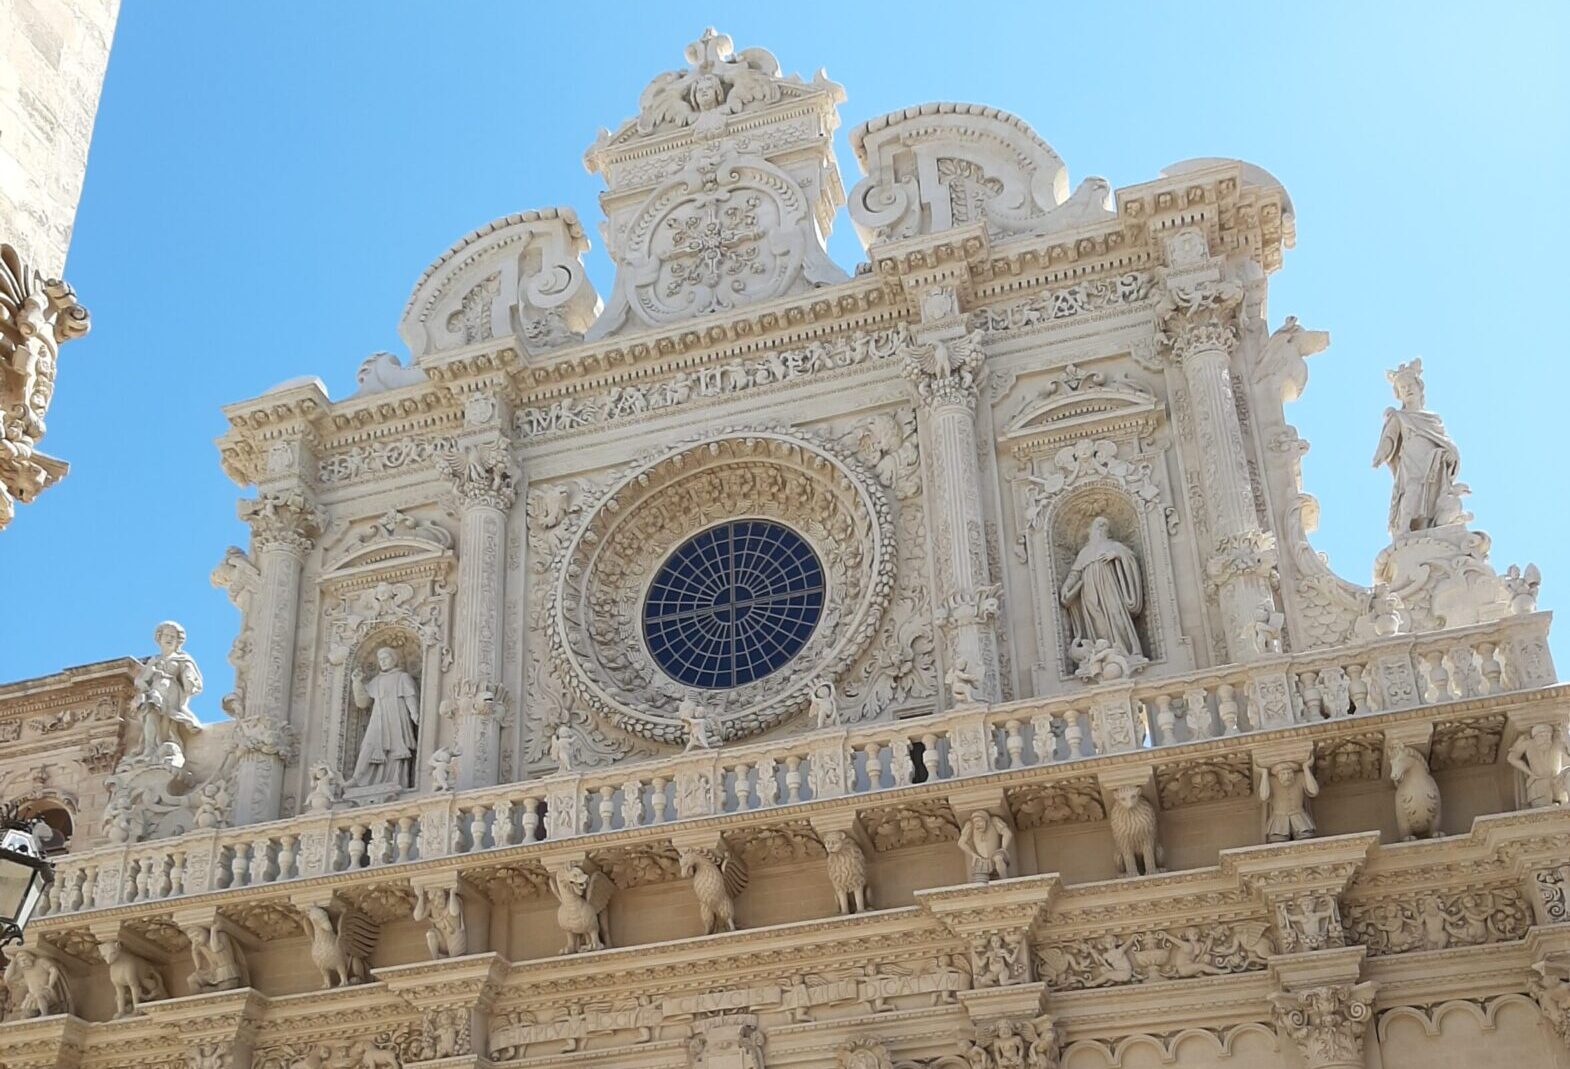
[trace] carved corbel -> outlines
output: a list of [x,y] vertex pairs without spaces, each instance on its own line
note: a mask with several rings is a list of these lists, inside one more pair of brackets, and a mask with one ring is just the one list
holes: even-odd
[[451,1058],[469,1058],[485,1054],[485,1039],[490,1033],[492,1008],[505,980],[507,963],[499,954],[487,952],[439,963],[423,963],[377,968],[374,978],[422,1016],[422,1026],[405,1058],[422,1062]]
[[746,864],[719,832],[700,829],[672,833],[669,839],[679,854],[681,877],[690,879],[698,905],[704,934],[738,930],[737,900],[748,885],[750,876]]
[[187,939],[191,970],[186,976],[186,985],[192,993],[205,993],[243,989],[253,984],[246,952],[254,948],[254,937],[221,913],[216,906],[180,909],[173,916],[174,922]]
[[1031,941],[1033,928],[1048,909],[1060,885],[1060,878],[1055,874],[984,885],[917,890],[916,902],[967,949],[972,973],[972,990],[958,993],[973,1022],[982,1023],[1002,1017],[1030,1017],[1040,1013],[1046,985],[1035,979]]
[[549,886],[558,903],[556,920],[566,939],[564,954],[603,950],[612,946],[609,918],[610,901],[617,889],[610,877],[582,849],[542,856],[541,861],[548,875]]
[[[1236,873],[1243,887],[1251,891],[1264,905],[1271,921],[1275,944],[1280,954],[1318,957],[1320,952],[1341,950],[1347,943],[1339,901],[1366,862],[1368,852],[1379,842],[1379,834],[1370,832],[1322,841],[1306,841],[1222,851],[1222,868]],[[1354,947],[1355,955],[1360,959],[1364,948]]]
[[1115,866],[1122,877],[1148,876],[1164,871],[1158,824],[1159,806],[1153,765],[1129,765],[1105,769],[1096,774],[1113,839]]
[[841,915],[866,912],[874,907],[870,883],[870,859],[874,854],[874,847],[858,815],[853,812],[831,812],[808,817],[824,846],[826,854],[826,869],[835,897],[837,909]]
[[[478,945],[489,928],[489,898],[474,888],[456,871],[411,875],[410,885],[414,895],[413,920],[426,925],[425,939],[432,960],[462,957],[483,949]],[[481,939],[474,939],[470,933],[480,933]]]
[[169,987],[162,972],[169,956],[144,937],[117,921],[102,921],[90,925],[91,936],[96,940],[99,957],[106,967],[115,1002],[115,1019],[138,1015],[145,1004],[170,998]]
[[301,927],[309,942],[311,960],[320,973],[323,990],[369,982],[371,960],[379,935],[379,924],[360,909],[336,898],[330,891],[325,894],[320,891],[293,896],[291,900],[299,913]]

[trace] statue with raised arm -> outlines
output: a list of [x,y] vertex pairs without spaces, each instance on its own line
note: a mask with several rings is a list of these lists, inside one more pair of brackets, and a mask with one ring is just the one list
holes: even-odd
[[1003,818],[985,810],[977,810],[971,813],[959,834],[958,845],[966,860],[969,880],[974,883],[987,883],[994,879],[1009,879],[1012,867],[1013,830]]
[[171,620],[156,625],[154,637],[159,650],[143,662],[134,682],[135,694],[133,705],[140,719],[141,737],[139,749],[131,761],[183,766],[186,739],[202,729],[188,702],[202,690],[202,678],[194,659],[182,649],[186,634],[182,626]]
[[1143,591],[1140,565],[1132,550],[1111,537],[1111,523],[1105,516],[1097,516],[1091,521],[1085,544],[1078,553],[1061,588],[1060,598],[1069,615],[1073,643],[1092,649],[1101,641],[1131,659],[1144,659],[1134,620],[1143,609]]
[[1436,413],[1425,410],[1421,358],[1386,373],[1401,407],[1387,408],[1373,466],[1389,465],[1394,480],[1388,522],[1391,537],[1471,519],[1460,502],[1468,487],[1455,481],[1459,468],[1459,451]]
[[367,683],[361,669],[356,668],[351,675],[352,699],[357,708],[370,710],[370,715],[350,782],[355,786],[386,785],[409,786],[411,766],[416,750],[416,729],[419,717],[419,692],[413,677],[398,666],[395,650],[382,646],[376,654],[379,673]]

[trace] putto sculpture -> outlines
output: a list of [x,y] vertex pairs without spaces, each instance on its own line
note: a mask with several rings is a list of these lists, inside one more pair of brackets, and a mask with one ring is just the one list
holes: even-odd
[[1392,538],[1431,528],[1470,520],[1460,501],[1469,489],[1455,480],[1459,469],[1459,451],[1437,414],[1425,410],[1421,359],[1415,359],[1386,374],[1401,405],[1388,409],[1372,465],[1388,464],[1394,479],[1389,516],[1389,528]]
[[136,691],[134,706],[139,715],[141,741],[133,762],[141,764],[162,764],[174,769],[185,765],[185,745],[189,737],[201,731],[201,723],[189,706],[190,700],[202,690],[202,678],[194,660],[183,648],[185,629],[173,621],[164,621],[154,628],[154,638],[159,650],[143,663],[135,681]]
[[354,706],[371,711],[350,781],[352,786],[409,786],[419,720],[419,691],[413,676],[398,666],[397,654],[392,648],[383,646],[376,651],[377,674],[367,683],[362,669],[355,668],[351,674],[351,689]]

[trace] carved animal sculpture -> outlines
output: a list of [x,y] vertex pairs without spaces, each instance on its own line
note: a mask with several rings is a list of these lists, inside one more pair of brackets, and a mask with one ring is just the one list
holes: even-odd
[[1441,799],[1439,789],[1421,752],[1410,746],[1403,745],[1396,750],[1390,760],[1390,777],[1395,786],[1395,807],[1398,832],[1404,841],[1440,836]]
[[850,834],[844,831],[830,831],[824,835],[823,840],[827,855],[826,862],[830,881],[835,893],[839,911],[843,915],[864,912],[869,908],[867,888],[868,882],[867,862],[862,848]]
[[553,890],[559,900],[557,922],[569,939],[564,954],[604,949],[610,945],[607,908],[615,887],[611,880],[601,872],[592,872],[575,862],[552,877]]
[[100,953],[108,967],[109,978],[115,994],[116,1004],[116,1017],[126,1017],[138,1012],[142,1002],[168,999],[168,991],[161,976],[149,962],[139,956],[124,949],[117,940],[109,940],[100,944]]
[[1142,787],[1127,785],[1115,788],[1112,808],[1109,817],[1116,853],[1116,861],[1122,875],[1132,877],[1142,874],[1138,862],[1142,862],[1144,876],[1162,871],[1160,867],[1161,854],[1157,839],[1157,817],[1154,807],[1144,796]]
[[698,848],[683,850],[680,855],[680,873],[683,878],[691,878],[700,909],[705,934],[714,934],[720,930],[735,931],[734,900],[748,885],[749,874],[744,862],[727,850]]
[[311,939],[311,959],[321,974],[324,989],[369,981],[368,961],[376,945],[377,926],[364,914],[354,908],[344,907],[336,925],[326,907],[309,906],[302,921],[302,926]]

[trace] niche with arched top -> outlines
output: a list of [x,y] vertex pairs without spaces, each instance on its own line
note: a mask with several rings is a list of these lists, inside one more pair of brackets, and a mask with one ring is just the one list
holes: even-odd
[[[346,784],[351,782],[372,710],[359,707],[354,699],[352,680],[355,670],[362,673],[368,683],[381,671],[377,658],[379,649],[388,648],[395,654],[395,667],[410,674],[423,697],[424,690],[423,670],[426,650],[413,630],[401,624],[385,624],[372,627],[356,645],[345,662],[338,706],[342,710],[335,763]],[[416,752],[411,764],[411,778],[403,786],[413,786],[420,767],[420,756],[425,749],[421,735],[423,726],[423,722],[416,725]]]
[[1075,667],[1069,657],[1069,646],[1073,631],[1070,615],[1061,598],[1063,585],[1078,554],[1086,542],[1091,522],[1102,515],[1109,521],[1111,538],[1129,547],[1138,563],[1142,604],[1133,621],[1144,657],[1153,662],[1162,660],[1164,652],[1159,628],[1150,622],[1156,610],[1153,595],[1151,557],[1146,528],[1140,511],[1122,489],[1109,483],[1093,483],[1079,487],[1065,495],[1051,507],[1046,527],[1050,564],[1051,586],[1058,636],[1057,661],[1062,672],[1071,675]]

